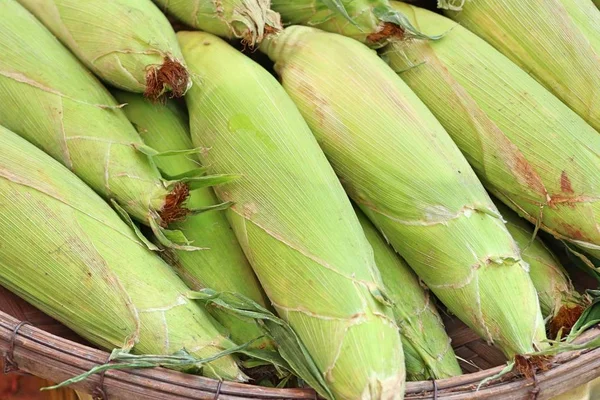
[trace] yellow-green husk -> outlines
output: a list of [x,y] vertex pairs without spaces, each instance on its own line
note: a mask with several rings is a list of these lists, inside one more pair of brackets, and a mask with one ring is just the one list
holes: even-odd
[[460,11],[451,11],[447,14],[463,26],[480,36],[531,75],[553,93],[597,130],[600,130],[600,11],[596,9],[590,0],[467,0]]
[[[147,92],[151,83],[147,82],[148,75],[156,72],[166,60],[178,64],[184,69],[183,59],[172,27],[167,19],[150,0],[84,0],[17,0],[35,16],[92,71],[109,85],[133,92]],[[156,95],[175,88],[174,93],[180,97],[191,83],[186,73],[182,72],[181,76],[172,81],[161,82]]]
[[274,61],[283,85],[308,123],[350,197],[356,202],[425,283],[448,308],[486,340],[500,347],[508,357],[533,351],[541,346],[545,337],[544,326],[535,291],[528,274],[528,266],[520,258],[518,247],[507,231],[495,207],[469,165],[443,128],[421,101],[374,52],[355,40],[304,26],[291,26],[276,36],[270,37],[260,46]]
[[556,237],[579,247],[596,256],[600,255],[600,163],[600,134],[525,72],[477,36],[448,19],[429,11],[399,3],[393,3],[420,29],[429,34],[447,32],[441,40],[427,42],[419,40],[393,43],[381,52],[392,67],[432,111],[460,148],[488,190],[521,215]]
[[163,181],[157,169],[147,155],[135,150],[143,142],[112,96],[92,74],[42,25],[26,10],[13,0],[0,0],[0,100],[3,105],[0,109],[0,124],[25,138],[65,165],[106,199],[113,199],[134,218],[143,223],[160,220],[159,213],[163,207],[170,189]]
[[180,44],[194,78],[202,82],[202,87],[194,85],[186,97],[194,146],[203,148],[201,160],[211,173],[237,173],[240,178],[214,189],[220,200],[235,203],[226,212],[236,235],[262,286],[280,316],[289,322],[308,350],[335,399],[399,399],[403,396],[405,375],[401,342],[391,309],[385,303],[384,292],[371,250],[347,197],[304,120],[277,80],[261,67],[217,37],[202,32],[178,32]]
[[391,7],[388,0],[338,0],[334,1],[312,0],[271,0],[273,9],[280,14],[284,23],[291,25],[299,24],[318,28],[326,31],[340,34],[353,38],[374,48],[381,47],[394,38],[401,38],[407,35],[420,35],[407,22],[403,16],[397,13]]
[[582,297],[576,292],[566,271],[558,259],[539,237],[534,236],[534,226],[530,224],[504,205],[497,203],[498,208],[506,222],[507,228],[521,249],[522,258],[530,265],[530,276],[537,291],[543,317],[551,319],[556,316],[563,306],[566,309],[575,307],[582,304]]
[[427,291],[421,284],[418,278],[402,258],[397,254],[375,227],[357,207],[356,212],[366,237],[373,249],[376,264],[381,274],[384,285],[390,298],[394,303],[393,307],[394,316],[400,330],[405,358],[407,379],[414,381],[449,378],[462,373],[441,319],[434,304]]
[[261,42],[265,34],[282,29],[279,15],[270,9],[270,0],[230,0],[226,1],[212,0],[154,0],[165,13],[172,15],[187,25],[215,35],[230,39],[241,39],[247,44],[252,46]]
[[[181,231],[194,245],[203,248],[197,251],[186,251],[171,249],[163,249],[161,253],[182,279],[191,289],[198,290],[205,288],[210,288],[218,292],[232,292],[244,295],[262,306],[266,306],[265,296],[255,275],[222,211],[209,211],[188,217],[182,222],[173,223],[172,227]],[[160,152],[176,150],[188,150],[192,148],[187,113],[174,102],[170,100],[163,104],[155,104],[137,94],[120,91],[112,91],[119,102],[128,104],[122,109],[134,125],[145,143]],[[209,310],[214,317],[225,326],[237,343],[243,344],[264,334],[256,325],[254,321],[244,321],[220,311],[213,306],[209,306]],[[161,170],[170,175],[184,174],[200,167],[197,155],[179,155],[157,158],[156,163]],[[211,188],[202,188],[190,192],[186,207],[193,209],[200,209],[216,206],[218,202]],[[256,342],[254,346],[262,346],[265,344]]]
[[[83,337],[108,350],[124,347],[138,354],[172,354],[184,349],[197,358],[209,357],[233,346],[212,318],[199,306],[186,298],[187,288],[161,259],[145,247],[133,232],[97,194],[63,166],[22,138],[0,126],[0,231],[3,235],[0,250],[0,283],[46,313],[72,329]],[[233,358],[226,356],[205,366],[201,373],[219,379],[244,380]]]

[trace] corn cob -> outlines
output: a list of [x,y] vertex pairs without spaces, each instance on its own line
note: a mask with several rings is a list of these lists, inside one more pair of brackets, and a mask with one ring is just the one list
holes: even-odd
[[477,36],[446,18],[428,11],[399,3],[393,3],[404,13],[409,16],[418,27],[428,33],[449,32],[439,41],[416,41],[392,44],[383,51],[391,66],[433,112],[461,149],[486,186],[493,194],[520,214],[558,238],[579,246],[594,255],[600,255],[600,170],[597,160],[600,155],[600,137],[597,132],[527,74]]
[[[520,247],[523,260],[530,265],[530,276],[537,291],[543,317],[550,320],[551,328],[566,322],[565,327],[570,328],[576,321],[583,311],[585,303],[584,299],[574,288],[566,271],[558,259],[539,237],[534,237],[534,228],[510,209],[497,201],[497,206],[506,222],[507,229]],[[550,330],[556,332],[558,328]],[[552,322],[556,318],[556,322]]]
[[183,95],[191,83],[173,30],[168,20],[150,0],[114,0],[110,1],[98,0],[17,0],[32,13],[82,61],[87,67],[108,84],[133,92],[142,92],[151,99],[156,99],[166,92],[171,90],[171,95],[178,97]]
[[14,0],[0,0],[0,99],[0,124],[25,138],[64,164],[96,191],[108,199],[113,199],[134,218],[154,227],[155,232],[161,234],[159,225],[165,226],[172,220],[181,217],[186,211],[180,206],[188,187],[178,182],[164,182],[150,157],[138,150],[143,144],[139,136],[113,98],[103,86],[35,18]]
[[270,9],[270,0],[231,0],[227,1],[207,0],[154,0],[165,13],[171,14],[187,25],[228,39],[241,39],[246,44],[252,46],[262,41],[264,35],[281,29],[281,23],[279,15]]
[[366,236],[373,249],[375,260],[388,294],[394,303],[393,309],[396,322],[400,330],[405,357],[407,380],[420,380],[441,379],[461,375],[461,370],[451,346],[451,341],[446,332],[440,317],[428,293],[421,285],[418,278],[402,258],[398,256],[375,227],[359,209],[354,208]]
[[177,32],[181,47],[194,78],[202,82],[202,88],[197,90],[194,84],[187,97],[193,145],[206,149],[201,154],[201,161],[212,172],[235,172],[242,177],[215,190],[221,201],[231,201],[235,204],[226,211],[234,231],[264,290],[281,317],[289,322],[308,350],[335,399],[401,399],[404,387],[404,369],[401,342],[392,312],[385,297],[370,247],[348,200],[326,159],[295,106],[275,79],[264,69],[217,37],[202,32]]
[[448,15],[465,27],[481,37],[534,77],[597,130],[600,130],[600,59],[600,11],[594,8],[590,0],[470,0],[465,2],[462,11],[449,11]]
[[352,39],[303,26],[292,26],[264,41],[260,48],[274,61],[284,87],[302,113],[351,198],[355,201],[427,285],[448,308],[482,337],[502,349],[508,357],[534,351],[546,337],[535,290],[528,275],[528,266],[520,258],[518,247],[508,233],[495,207],[470,167],[448,135],[421,101],[374,52]]
[[[125,347],[142,354],[172,354],[183,349],[200,358],[213,355],[234,345],[213,324],[214,320],[201,308],[185,298],[186,287],[160,258],[147,250],[130,229],[100,197],[63,166],[25,140],[0,126],[0,231],[3,235],[0,250],[0,283],[89,340],[104,348]],[[232,380],[244,380],[233,358],[224,357],[205,366],[203,373],[208,376]]]
[[344,0],[334,1],[312,0],[271,0],[273,9],[280,14],[285,24],[300,24],[315,27],[327,31],[351,37],[374,48],[380,47],[393,39],[403,38],[405,35],[422,36],[406,19],[402,14],[396,12],[390,5],[388,0]]
[[[239,293],[266,307],[265,297],[259,283],[223,213],[216,211],[190,216],[185,221],[173,223],[173,227],[182,231],[188,239],[205,250],[191,252],[164,249],[161,253],[186,284],[192,289],[210,288],[218,292],[230,292]],[[154,104],[137,94],[114,90],[113,94],[118,101],[127,104],[123,109],[126,115],[136,128],[146,144],[161,152],[177,150],[188,150],[192,148],[189,129],[188,115],[171,100],[164,104]],[[262,331],[255,325],[254,321],[244,322],[210,306],[209,311],[231,334],[234,341],[244,343],[263,335]],[[192,156],[159,157],[156,162],[161,170],[170,175],[178,175],[190,172],[199,167],[199,162]],[[211,188],[203,188],[191,192],[187,204],[195,209],[210,209],[219,204]],[[264,347],[266,341],[254,345]]]

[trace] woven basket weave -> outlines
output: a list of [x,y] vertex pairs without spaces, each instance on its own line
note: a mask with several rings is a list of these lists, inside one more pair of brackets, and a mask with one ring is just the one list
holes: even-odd
[[[468,362],[462,365],[465,372],[463,376],[436,381],[407,382],[406,399],[428,399],[451,400],[484,399],[521,400],[531,399],[546,400],[600,376],[600,349],[565,353],[557,356],[551,369],[537,374],[535,381],[510,375],[476,390],[477,385],[482,379],[498,374],[505,362],[501,352],[485,344],[460,322],[445,316],[447,327],[457,354]],[[95,349],[65,327],[4,289],[0,288],[0,350],[5,358],[5,365],[12,359],[17,370],[9,373],[22,372],[29,373],[55,382],[59,382],[84,372],[96,365],[105,363],[109,353]],[[83,382],[73,385],[75,389],[102,396],[102,392],[111,400],[133,400],[218,399],[223,400],[246,399],[316,399],[316,394],[311,389],[274,389],[236,383],[222,382],[160,368],[139,370],[107,371],[104,376],[95,375]],[[594,328],[584,334],[579,340],[584,342],[600,336],[600,329]]]

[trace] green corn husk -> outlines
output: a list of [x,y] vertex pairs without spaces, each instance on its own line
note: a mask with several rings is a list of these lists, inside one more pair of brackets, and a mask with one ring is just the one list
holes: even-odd
[[372,246],[376,264],[381,274],[384,285],[391,299],[394,303],[393,309],[396,322],[400,330],[405,359],[407,379],[412,381],[451,378],[462,373],[441,319],[428,293],[421,285],[418,278],[402,258],[397,255],[377,229],[359,209],[354,208],[367,239]]
[[186,25],[229,39],[241,39],[246,44],[252,46],[261,42],[265,34],[282,29],[279,15],[270,9],[270,0],[229,0],[224,2],[212,0],[154,0],[163,11],[174,16]]
[[[55,318],[88,340],[107,349],[123,347],[139,354],[172,354],[183,349],[197,358],[207,357],[234,346],[212,323],[216,323],[203,309],[185,297],[186,287],[160,258],[145,248],[132,231],[102,199],[66,168],[20,137],[0,126],[0,231],[3,235],[0,250],[0,283],[49,315]],[[204,366],[203,375],[232,380],[245,380],[233,358],[226,356]]]
[[520,258],[518,247],[507,231],[496,208],[459,150],[431,113],[417,97],[373,51],[352,39],[303,26],[292,26],[275,36],[267,38],[260,47],[274,61],[283,85],[305,118],[349,195],[361,208],[427,285],[449,309],[487,341],[496,345],[510,358],[517,354],[529,353],[540,347],[545,337],[544,326],[535,290],[528,275],[528,266]]
[[539,237],[534,237],[534,227],[528,223],[507,207],[497,201],[498,210],[506,221],[507,229],[520,247],[523,260],[530,265],[530,276],[537,291],[543,317],[551,320],[560,315],[562,319],[568,314],[574,315],[569,319],[575,322],[583,310],[583,300],[581,295],[576,292],[565,269],[557,258]]
[[171,90],[171,95],[178,97],[184,95],[191,83],[172,27],[167,19],[150,0],[17,0],[32,13],[84,63],[87,67],[108,84],[129,91],[143,93],[150,98],[156,99],[166,92]]
[[597,130],[600,130],[600,11],[594,7],[590,0],[470,0],[465,2],[461,11],[449,11],[448,15],[463,26],[481,37],[534,77]]
[[[173,223],[173,227],[181,231],[194,244],[205,249],[191,252],[166,249],[161,253],[182,279],[191,289],[198,290],[205,288],[210,288],[218,292],[230,292],[239,293],[265,307],[267,302],[259,283],[223,213],[219,211],[211,211],[188,217],[185,221]],[[113,91],[114,96],[119,102],[128,104],[122,109],[137,129],[145,143],[158,151],[187,150],[192,148],[189,129],[188,115],[171,100],[164,104],[154,104],[140,95],[119,91]],[[212,307],[208,307],[211,314],[231,332],[232,338],[236,343],[244,343],[263,335],[262,330],[252,321],[243,321],[238,317],[233,317]],[[200,167],[195,156],[183,156],[162,157],[155,162],[161,170],[170,175],[184,174]],[[203,188],[191,192],[187,205],[195,209],[209,209],[219,204],[211,188]],[[269,343],[265,340],[253,344],[264,348]]]
[[235,203],[226,212],[233,229],[264,290],[281,317],[289,322],[309,352],[332,395],[321,394],[334,399],[399,399],[403,396],[405,375],[401,341],[383,290],[372,252],[348,199],[301,115],[274,77],[264,69],[217,37],[202,32],[178,32],[178,37],[193,77],[202,82],[202,89],[194,85],[186,97],[194,146],[202,147],[201,161],[212,172],[236,172],[241,178],[214,189],[220,200]]
[[596,7],[600,8],[600,0],[593,0],[593,1],[596,6]]
[[0,0],[0,99],[0,124],[25,138],[64,164],[102,196],[116,201],[120,207],[140,222],[151,225],[158,235],[163,235],[159,225],[165,225],[182,211],[177,196],[169,196],[171,191],[181,190],[185,186],[175,181],[165,182],[151,159],[141,151],[147,152],[141,139],[118,105],[116,101],[94,76],[82,66],[68,50],[25,9],[13,0]]
[[392,44],[382,52],[391,66],[433,112],[460,148],[485,185],[493,194],[520,214],[556,237],[581,247],[593,255],[600,256],[600,200],[600,135],[583,120],[517,66],[477,36],[448,19],[429,11],[398,3],[393,3],[426,33],[449,32],[439,41],[416,41]]
[[421,37],[420,33],[411,26],[403,15],[395,11],[390,5],[388,0],[271,0],[273,9],[279,13],[284,23],[293,25],[300,24],[314,27],[353,38],[374,48],[381,47],[394,38],[402,38],[407,35]]

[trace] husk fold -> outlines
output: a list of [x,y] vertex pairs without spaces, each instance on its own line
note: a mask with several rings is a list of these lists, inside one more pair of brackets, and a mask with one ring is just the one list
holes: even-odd
[[[190,192],[186,207],[199,213],[188,217],[183,221],[172,224],[174,228],[179,230],[195,245],[203,249],[194,252],[165,249],[160,253],[189,287],[194,290],[210,288],[218,292],[228,292],[239,293],[266,307],[266,297],[231,228],[223,212],[211,209],[219,204],[211,188],[202,188]],[[113,94],[119,102],[128,104],[122,109],[134,125],[145,143],[160,152],[191,150],[192,146],[189,129],[188,117],[185,111],[172,101],[168,101],[164,104],[155,104],[137,94],[114,90]],[[209,311],[231,334],[234,341],[241,344],[262,336],[262,332],[253,321],[246,321],[223,312],[215,307],[208,307]],[[201,167],[196,154],[158,157],[155,164],[165,173],[174,176],[191,172]],[[253,343],[254,346],[263,347],[267,346],[267,340]]]
[[[207,312],[186,298],[187,288],[160,258],[146,249],[133,232],[101,198],[66,168],[20,137],[0,126],[0,228],[2,243],[0,250],[0,283],[46,313],[72,329],[83,337],[106,349],[123,348],[139,354],[172,354],[184,349],[197,358],[209,357],[233,346]],[[233,358],[229,356],[205,365],[202,372],[206,376],[230,380],[245,380]]]
[[166,92],[175,97],[184,95],[191,83],[173,30],[168,20],[150,0],[21,0],[17,0],[31,12],[91,70],[103,80],[111,85],[128,91],[144,93],[151,99],[156,99]]
[[523,260],[530,265],[530,276],[538,294],[543,317],[549,320],[551,331],[558,332],[555,325],[564,323],[560,319],[567,319],[571,322],[557,328],[567,329],[563,334],[568,334],[572,325],[579,317],[583,311],[586,304],[585,299],[575,290],[567,273],[559,260],[540,238],[534,235],[534,227],[507,207],[498,202],[497,206],[506,222],[507,229],[520,247]]
[[181,202],[186,198],[179,198],[169,192],[185,189],[185,185],[175,181],[165,182],[149,156],[141,152],[143,143],[115,100],[94,76],[81,65],[71,53],[59,43],[57,39],[26,10],[13,0],[0,0],[0,100],[3,105],[0,109],[0,123],[39,147],[66,166],[106,199],[112,199],[136,220],[154,227],[155,232],[159,233],[170,221],[170,216],[186,214]]
[[154,0],[163,11],[174,16],[187,25],[228,39],[241,39],[246,44],[252,46],[261,42],[265,35],[282,29],[279,15],[270,9],[270,0],[232,0],[228,1],[212,0]]
[[534,77],[597,130],[600,130],[600,11],[594,7],[590,0],[467,0],[460,11],[448,11],[447,15],[466,28],[477,34]]
[[543,322],[534,287],[528,276],[528,265],[521,260],[517,246],[508,233],[495,207],[465,159],[448,135],[421,101],[374,52],[352,39],[303,26],[291,26],[276,36],[267,38],[261,47],[271,58],[286,90],[305,118],[348,193],[434,293],[449,309],[487,341],[500,347],[508,357],[534,351],[545,338]]
[[234,203],[226,212],[241,245],[272,304],[283,319],[289,322],[308,350],[333,396],[322,395],[339,399],[402,399],[405,377],[401,341],[368,243],[347,197],[297,109],[276,80],[268,72],[215,36],[199,32],[179,32],[177,36],[194,77],[203,82],[202,88],[197,90],[195,84],[186,97],[194,146],[202,147],[201,160],[210,172],[239,174],[241,178],[215,189],[220,200]]
[[315,27],[327,31],[351,37],[374,48],[381,47],[394,38],[400,39],[406,36],[422,37],[421,33],[412,26],[401,13],[396,12],[390,5],[388,0],[271,0],[273,9],[280,14],[285,24],[300,24]]
[[485,185],[494,195],[527,219],[558,238],[578,246],[593,255],[600,255],[600,164],[600,135],[588,124],[521,69],[477,36],[448,19],[429,11],[398,3],[392,4],[408,16],[418,28],[427,33],[448,32],[441,40],[428,42],[419,40],[391,43],[381,54],[432,111],[458,145]]
[[394,303],[392,308],[396,322],[400,330],[405,358],[407,379],[412,381],[451,378],[462,374],[461,370],[451,345],[451,341],[446,332],[442,321],[428,292],[421,284],[418,278],[406,263],[393,249],[377,229],[359,209],[354,208],[366,237],[373,249],[376,264],[381,274],[383,282],[390,299]]

